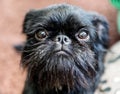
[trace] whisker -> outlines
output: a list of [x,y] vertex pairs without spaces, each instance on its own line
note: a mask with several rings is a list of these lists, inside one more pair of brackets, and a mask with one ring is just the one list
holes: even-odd
[[[29,62],[31,59],[30,58],[34,58],[35,60],[35,55],[37,57],[38,56],[42,54],[43,53],[44,53],[45,49],[44,47],[42,51],[44,51],[42,53],[38,52],[40,51],[36,52],[32,50],[31,51],[33,51],[33,52],[32,52],[24,57],[23,58],[23,63],[25,59],[26,62],[26,58],[31,55],[32,56],[28,59],[30,59]],[[41,46],[35,49],[36,50],[37,51],[37,50],[43,47],[44,46]],[[38,53],[39,55],[37,55]]]
[[24,59],[28,57],[29,56],[34,54],[34,52],[33,52],[31,53],[30,53],[24,57],[22,58]]
[[30,50],[24,50],[20,52],[29,52],[36,51],[36,49],[32,49]]
[[32,62],[36,54],[35,54],[28,59],[22,59],[22,61],[21,61],[23,65],[24,66],[28,66],[34,63],[29,63]]
[[33,39],[35,38],[30,38],[25,41],[28,42],[32,40]]
[[27,45],[26,46],[26,47],[30,47],[40,45],[42,45],[46,43],[37,42],[39,43],[35,43],[30,45],[31,44]]
[[[34,46],[40,44],[41,44],[41,46],[39,46],[30,50],[25,50],[25,49],[20,52],[29,52],[36,51],[41,48],[43,47],[44,49],[45,45],[42,44],[46,44],[44,43],[37,43],[39,44],[35,44]],[[29,46],[31,45],[28,46],[28,45],[25,47],[32,47],[34,45]]]

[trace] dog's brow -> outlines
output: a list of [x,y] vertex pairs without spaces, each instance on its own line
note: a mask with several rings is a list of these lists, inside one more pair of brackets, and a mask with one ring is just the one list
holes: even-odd
[[45,26],[41,23],[36,23],[32,26],[35,27],[43,27]]

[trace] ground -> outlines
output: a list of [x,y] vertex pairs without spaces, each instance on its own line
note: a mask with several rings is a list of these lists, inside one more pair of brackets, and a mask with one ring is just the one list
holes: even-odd
[[[0,19],[0,94],[21,94],[22,89],[23,87],[26,74],[26,72],[22,70],[23,69],[19,66],[20,62],[20,54],[16,53],[17,52],[13,49],[13,45],[23,42],[25,40],[25,36],[21,34],[22,30],[22,23],[26,12],[30,9],[36,9],[45,7],[54,3],[58,3],[65,2],[72,4],[77,5],[87,10],[92,11],[96,11],[106,16],[110,24],[110,34],[111,38],[110,41],[110,45],[113,45],[116,41],[120,39],[120,36],[118,36],[116,24],[116,18],[117,12],[110,4],[108,0],[42,0],[44,1],[40,0],[0,0],[0,12],[1,10]],[[106,94],[110,94],[112,93],[108,93]]]
[[118,42],[113,46],[110,48],[106,56],[105,61],[105,70],[106,68],[104,75],[102,77],[101,82],[96,92],[96,94],[120,94],[120,67],[119,69],[120,63],[120,50],[117,48],[120,48],[120,41]]

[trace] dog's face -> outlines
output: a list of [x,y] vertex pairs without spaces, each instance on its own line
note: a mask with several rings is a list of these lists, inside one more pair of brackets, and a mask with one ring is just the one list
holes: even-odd
[[[89,80],[94,78],[97,72],[98,68],[98,61],[97,63],[98,56],[96,56],[97,52],[98,51],[102,51],[98,49],[97,45],[101,45],[102,48],[106,47],[104,43],[108,40],[103,37],[108,35],[107,34],[107,29],[108,29],[106,21],[104,19],[103,21],[96,16],[86,12],[79,8],[68,5],[57,5],[59,6],[54,6],[41,10],[35,10],[28,13],[25,18],[23,32],[27,35],[27,39],[22,56],[22,62],[23,66],[28,68],[28,74],[31,80],[33,80],[41,89],[46,90],[55,88],[58,89],[62,89],[63,87],[67,87],[67,89],[71,89],[75,85],[79,85],[83,87],[85,87],[89,86],[91,80]],[[106,32],[103,34],[101,33]]]

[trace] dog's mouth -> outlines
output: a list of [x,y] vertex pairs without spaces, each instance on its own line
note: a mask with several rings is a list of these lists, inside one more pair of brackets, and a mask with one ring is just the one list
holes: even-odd
[[62,49],[60,50],[58,50],[54,51],[54,54],[61,55],[70,55],[70,52],[66,50]]
[[58,54],[65,54],[67,53],[63,50],[59,50],[55,52]]

